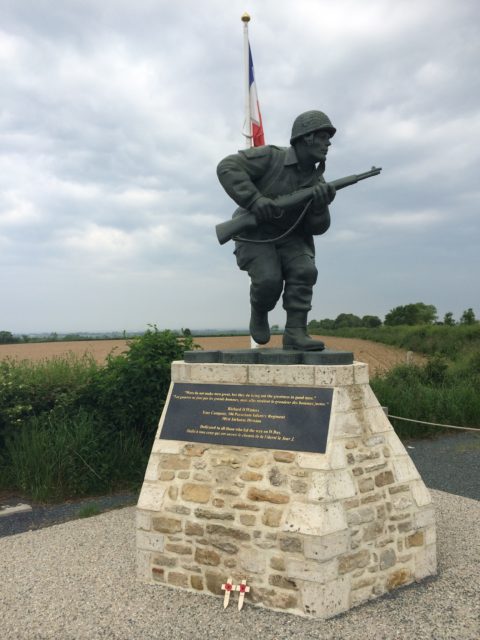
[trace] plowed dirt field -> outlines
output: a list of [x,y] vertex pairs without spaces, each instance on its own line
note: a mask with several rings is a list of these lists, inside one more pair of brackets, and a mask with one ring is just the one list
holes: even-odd
[[[86,353],[92,354],[98,362],[103,363],[109,353],[119,354],[128,349],[127,341],[123,340],[95,340],[93,341],[34,343],[6,345],[0,345],[0,360],[8,357],[23,360],[36,361],[73,354],[80,356]],[[371,374],[383,372],[398,364],[405,363],[407,359],[407,352],[397,348],[369,341],[357,339],[314,336],[324,341],[329,349],[348,351],[353,351],[355,360],[368,363]],[[250,347],[250,338],[246,336],[235,336],[231,337],[203,337],[195,338],[195,342],[205,350],[226,349],[245,349]],[[281,346],[281,336],[275,335],[266,347],[277,348]],[[415,362],[422,362],[423,358],[416,354],[408,355],[409,360]]]

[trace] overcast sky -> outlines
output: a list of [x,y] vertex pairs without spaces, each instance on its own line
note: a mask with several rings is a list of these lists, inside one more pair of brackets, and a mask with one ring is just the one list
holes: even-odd
[[[231,216],[235,206],[218,183],[215,170],[220,159],[242,147],[244,90],[241,13],[251,13],[250,38],[267,144],[288,145],[293,118],[304,110],[322,109],[337,127],[325,174],[327,180],[381,166],[383,174],[339,192],[331,207],[332,225],[327,234],[316,239],[318,276],[310,318],[336,317],[340,312],[383,316],[395,306],[420,301],[437,306],[440,316],[451,310],[456,319],[470,306],[479,318],[480,214],[480,5],[477,0],[261,0],[135,0],[0,0],[2,19],[0,25],[0,329],[19,333],[49,331],[142,330],[154,322],[161,328],[208,328],[247,327],[249,314],[248,277],[237,269],[230,244],[219,246],[213,225]],[[281,304],[271,315],[271,323],[285,324]]]

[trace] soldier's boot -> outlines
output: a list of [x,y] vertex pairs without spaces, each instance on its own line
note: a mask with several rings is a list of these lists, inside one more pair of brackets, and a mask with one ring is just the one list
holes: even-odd
[[287,320],[283,338],[283,348],[288,349],[304,351],[320,351],[325,349],[325,345],[322,341],[312,339],[307,332],[307,312],[299,311],[287,311]]
[[252,305],[251,307],[250,330],[250,335],[256,343],[262,345],[268,343],[270,339],[270,329],[268,319],[268,311],[262,311]]

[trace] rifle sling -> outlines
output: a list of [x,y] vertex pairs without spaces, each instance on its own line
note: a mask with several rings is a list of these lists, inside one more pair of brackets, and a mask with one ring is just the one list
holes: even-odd
[[232,238],[235,241],[247,243],[252,244],[270,244],[278,242],[289,236],[300,224],[303,220],[312,201],[311,198],[306,204],[296,220],[290,228],[286,230],[283,234],[274,238],[262,239],[253,239],[236,236]]

